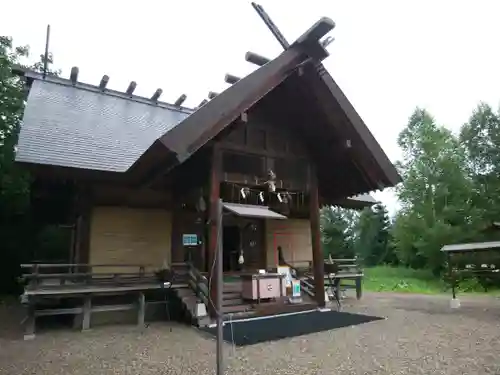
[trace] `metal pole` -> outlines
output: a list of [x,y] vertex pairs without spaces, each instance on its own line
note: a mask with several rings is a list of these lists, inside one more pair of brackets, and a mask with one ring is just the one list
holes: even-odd
[[43,75],[43,79],[45,79],[47,73],[48,67],[49,46],[50,34],[50,25],[47,25],[46,37],[46,41],[44,58]]
[[216,340],[217,340],[216,358],[217,362],[217,375],[224,375],[223,342],[223,316],[222,312],[223,282],[223,246],[222,242],[223,228],[223,204],[221,199],[219,199],[217,207],[217,237],[216,260],[216,269],[217,291],[216,298],[217,332]]

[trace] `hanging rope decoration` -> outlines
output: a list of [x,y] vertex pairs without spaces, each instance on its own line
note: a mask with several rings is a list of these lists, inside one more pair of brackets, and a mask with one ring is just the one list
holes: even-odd
[[[301,195],[303,201],[303,193],[296,192],[280,191],[276,191],[276,175],[273,170],[268,170],[268,180],[260,185],[266,186],[269,193],[275,194],[279,202],[285,204],[291,203],[293,199],[292,196]],[[230,184],[235,188],[239,189],[239,193],[243,199],[247,199],[252,196],[257,196],[259,203],[265,203],[265,197],[264,192],[260,189],[250,189],[249,187],[233,183],[227,183]]]

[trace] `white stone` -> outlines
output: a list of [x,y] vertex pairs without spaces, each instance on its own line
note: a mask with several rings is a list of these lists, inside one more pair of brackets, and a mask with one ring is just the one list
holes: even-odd
[[460,300],[455,298],[453,300],[453,297],[450,301],[450,308],[455,309],[460,307]]
[[199,318],[200,317],[202,317],[207,316],[207,312],[205,304],[201,303],[197,303],[195,307],[195,316]]

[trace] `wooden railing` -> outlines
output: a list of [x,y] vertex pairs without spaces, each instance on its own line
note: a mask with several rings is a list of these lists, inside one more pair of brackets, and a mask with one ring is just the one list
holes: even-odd
[[189,263],[188,279],[188,283],[190,287],[195,293],[198,299],[205,304],[206,308],[210,310],[210,297],[207,278],[199,272],[199,271],[193,264]]
[[[362,293],[361,282],[364,274],[357,258],[352,258],[346,259],[339,258],[335,259],[324,259],[324,270],[325,286],[330,287],[334,286],[340,288],[355,288],[357,299],[361,298]],[[301,279],[301,289],[310,296],[314,298],[314,280],[312,271],[313,267],[312,261],[295,261],[293,262],[285,262],[285,264],[293,270],[297,278]],[[354,281],[354,284],[346,283],[346,281]]]
[[[75,286],[80,285],[111,284],[122,284],[144,282],[142,283],[159,281],[156,275],[153,271],[145,271],[154,267],[149,265],[115,264],[99,264],[95,265],[83,264],[39,264],[22,264],[23,274],[19,280],[25,284],[28,289],[36,289],[40,287],[48,288],[69,285]],[[120,272],[94,272],[96,269],[112,268]],[[79,270],[76,272],[72,271]]]

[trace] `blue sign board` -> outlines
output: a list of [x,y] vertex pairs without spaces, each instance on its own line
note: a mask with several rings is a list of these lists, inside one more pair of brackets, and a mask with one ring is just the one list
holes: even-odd
[[198,236],[195,234],[183,234],[183,246],[197,246],[198,244]]

